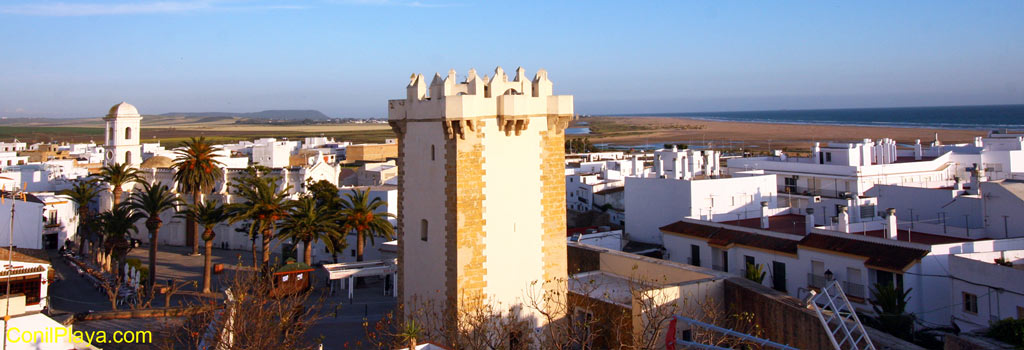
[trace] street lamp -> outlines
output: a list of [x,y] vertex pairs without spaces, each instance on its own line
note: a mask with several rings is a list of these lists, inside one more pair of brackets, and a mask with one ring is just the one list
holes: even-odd
[[832,281],[834,276],[833,272],[829,269],[824,273],[824,277],[826,278],[826,281]]

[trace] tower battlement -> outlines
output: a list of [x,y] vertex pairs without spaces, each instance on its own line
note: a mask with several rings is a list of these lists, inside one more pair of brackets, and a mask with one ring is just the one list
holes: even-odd
[[485,75],[482,79],[474,69],[470,69],[465,79],[461,82],[457,82],[456,70],[450,70],[444,78],[437,72],[429,84],[422,74],[413,74],[407,87],[407,95],[405,99],[389,100],[389,120],[394,121],[406,119],[467,119],[502,116],[573,116],[573,100],[571,95],[552,95],[553,85],[544,69],[539,69],[531,81],[523,68],[517,68],[511,80],[501,67],[497,67],[492,78]]

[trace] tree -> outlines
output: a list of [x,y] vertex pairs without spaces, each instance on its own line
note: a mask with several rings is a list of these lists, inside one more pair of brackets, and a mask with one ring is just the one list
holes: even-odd
[[124,259],[131,248],[131,234],[137,232],[136,222],[143,216],[126,203],[118,203],[109,211],[99,214],[98,221],[105,237],[104,247],[116,263],[117,267],[113,269],[113,273],[120,273],[120,269],[124,263]]
[[387,219],[395,216],[389,213],[377,211],[388,204],[379,198],[369,199],[369,190],[357,190],[353,189],[350,193],[346,193],[341,203],[342,208],[341,212],[343,232],[355,231],[357,239],[357,261],[363,261],[365,243],[368,238],[373,245],[375,237],[382,237],[388,240],[393,239],[394,233],[393,227]]
[[190,218],[204,228],[202,238],[205,242],[204,246],[205,250],[203,282],[202,293],[211,293],[211,276],[213,239],[215,238],[214,227],[230,218],[229,214],[225,207],[214,201],[210,200],[189,205],[183,214],[186,218]]
[[312,264],[311,254],[312,250],[312,245],[319,241],[324,242],[330,252],[334,252],[345,247],[336,247],[331,236],[341,236],[343,233],[339,224],[340,216],[329,207],[318,205],[317,201],[311,194],[290,202],[288,215],[284,217],[280,229],[281,237],[290,239],[294,242],[302,242],[304,246],[304,263]]
[[122,187],[128,184],[138,182],[143,182],[140,172],[128,163],[116,163],[108,165],[104,165],[96,176],[94,180],[101,182],[107,183],[111,188],[112,199],[115,206],[121,202],[121,198],[123,191]]
[[160,217],[162,212],[175,209],[180,201],[170,189],[165,185],[159,182],[153,185],[143,182],[143,187],[142,191],[132,193],[130,200],[131,207],[145,219],[145,225],[150,235],[149,260],[148,266],[149,270],[148,280],[146,283],[147,290],[151,292],[156,278],[156,258],[158,247],[159,230],[163,223]]
[[[183,143],[175,150],[176,158],[172,166],[176,169],[174,179],[178,184],[178,191],[191,194],[193,204],[199,203],[202,194],[211,192],[217,181],[224,174],[221,168],[223,164],[214,158],[216,147],[202,136],[198,138],[193,137]],[[198,229],[194,220],[186,219],[186,235],[192,240],[193,254],[198,254]]]
[[84,254],[84,252],[87,232],[90,236],[95,233],[86,231],[91,231],[89,223],[93,218],[93,214],[89,207],[89,203],[98,198],[100,189],[91,182],[87,181],[79,181],[74,184],[72,188],[59,191],[58,194],[68,196],[78,207],[78,220],[79,254]]
[[909,300],[909,294],[913,288],[903,290],[890,282],[888,283],[875,283],[872,289],[872,298],[870,302],[877,316],[870,319],[871,325],[886,332],[907,340],[912,338],[913,327],[915,318],[912,314],[906,314],[905,310]]
[[763,270],[764,264],[756,264],[747,263],[746,266],[745,278],[758,283],[761,284],[765,278],[766,274]]
[[322,316],[320,309],[324,303],[322,298],[310,298],[312,291],[308,290],[280,295],[271,294],[274,289],[273,277],[257,273],[238,271],[226,283],[226,301],[216,307],[208,307],[206,300],[190,301],[183,307],[199,311],[182,317],[183,322],[169,323],[159,331],[164,336],[154,337],[154,348],[163,349],[199,348],[225,350],[278,349],[301,350],[314,350],[324,339],[309,333],[310,329]]
[[308,183],[306,187],[307,191],[312,194],[318,206],[325,206],[336,210],[340,210],[341,200],[338,187],[326,180],[320,180],[316,182]]
[[262,268],[265,272],[269,272],[269,264],[270,244],[276,230],[278,221],[286,215],[288,207],[287,200],[289,186],[279,191],[277,183],[280,177],[266,176],[267,168],[251,167],[246,169],[246,173],[233,181],[231,185],[235,194],[242,198],[245,202],[228,205],[231,216],[230,222],[247,221],[251,222],[250,231],[250,237],[258,233],[262,236]]

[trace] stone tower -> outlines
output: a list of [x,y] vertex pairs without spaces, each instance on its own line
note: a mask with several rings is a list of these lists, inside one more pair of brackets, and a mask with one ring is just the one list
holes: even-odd
[[573,96],[552,94],[552,85],[543,69],[530,81],[522,68],[517,69],[512,80],[499,66],[489,81],[471,69],[463,82],[457,82],[454,69],[444,77],[436,73],[428,87],[423,75],[412,75],[405,99],[389,100],[389,122],[399,137],[398,222],[399,300],[410,309],[413,304],[429,301],[450,314],[467,298],[483,297],[506,308],[520,304],[529,288],[565,288],[566,270],[566,224],[564,162],[564,131],[573,115]]
[[128,163],[135,166],[141,164],[140,126],[142,118],[134,106],[124,102],[112,106],[104,119],[106,125],[105,152],[104,164],[123,163]]

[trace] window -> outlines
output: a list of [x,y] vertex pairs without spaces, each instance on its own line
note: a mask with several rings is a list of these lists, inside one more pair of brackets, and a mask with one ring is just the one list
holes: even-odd
[[788,193],[793,193],[797,192],[797,179],[795,178],[790,178],[786,177],[788,178],[784,178],[784,191]]
[[436,160],[435,155],[435,145],[431,145],[431,159],[432,161]]
[[110,127],[108,130],[108,138],[109,142],[107,143],[113,144],[114,142],[115,136],[115,132],[113,127]]
[[755,258],[751,256],[744,256],[745,266],[746,269],[749,264],[751,266],[756,266]]
[[132,138],[132,131],[130,127],[127,127],[125,130],[125,140],[131,140]]
[[426,219],[422,219],[420,225],[421,240],[425,242],[428,241],[428,222]]
[[[24,294],[26,298],[25,304],[30,305],[34,305],[39,304],[40,300],[41,280],[41,275],[29,276],[13,277],[9,279],[11,295],[20,294]],[[7,280],[0,280],[0,283],[6,284]]]
[[963,311],[973,314],[978,314],[977,295],[969,293],[963,292]]
[[831,152],[826,152],[825,155],[825,161],[830,163],[832,160],[832,156]]

